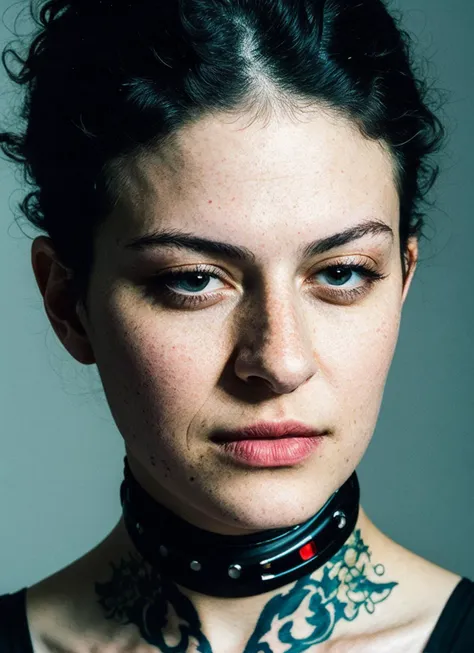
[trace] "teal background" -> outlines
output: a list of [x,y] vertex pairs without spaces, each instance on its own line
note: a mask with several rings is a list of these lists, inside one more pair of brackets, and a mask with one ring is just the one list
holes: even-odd
[[[437,77],[436,85],[450,94],[444,112],[451,138],[442,158],[443,171],[434,196],[436,207],[428,212],[430,242],[423,244],[420,264],[404,309],[401,331],[374,438],[358,469],[364,509],[380,529],[404,546],[435,563],[474,579],[473,538],[474,397],[473,388],[474,355],[473,338],[474,173],[472,152],[474,145],[474,4],[469,0],[400,0],[393,5],[404,10],[404,26],[416,36],[418,52],[429,59],[428,73]],[[59,343],[47,319],[30,264],[31,243],[14,222],[15,207],[25,193],[20,173],[1,159],[0,164],[0,399],[1,407],[0,456],[0,594],[29,585],[62,568],[96,545],[113,527],[120,516],[119,489],[125,447],[108,411],[95,367],[84,367],[74,361]],[[13,38],[10,31],[24,1],[0,0],[0,48]],[[2,70],[0,74],[0,119],[10,122],[16,111],[17,92]],[[16,21],[18,34],[29,31],[26,18]],[[37,234],[32,227],[22,226],[32,238]]]

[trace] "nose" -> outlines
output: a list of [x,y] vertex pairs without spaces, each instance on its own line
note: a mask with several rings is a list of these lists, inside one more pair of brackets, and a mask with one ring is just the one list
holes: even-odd
[[311,378],[316,373],[316,364],[308,329],[294,296],[289,294],[288,298],[275,300],[268,297],[262,300],[249,317],[248,313],[245,318],[245,325],[240,331],[240,339],[238,351],[235,361],[235,373],[239,378],[247,383],[254,381],[264,383],[271,388],[273,392],[278,394],[291,393]]

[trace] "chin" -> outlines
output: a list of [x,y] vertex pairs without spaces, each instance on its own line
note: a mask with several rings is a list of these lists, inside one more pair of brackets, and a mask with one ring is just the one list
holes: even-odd
[[233,529],[240,529],[251,532],[295,526],[307,520],[319,511],[337,488],[330,483],[330,479],[326,479],[317,485],[278,478],[274,481],[269,479],[254,484],[248,480],[242,484],[227,482],[224,491],[214,491],[212,497],[212,513],[219,522]]

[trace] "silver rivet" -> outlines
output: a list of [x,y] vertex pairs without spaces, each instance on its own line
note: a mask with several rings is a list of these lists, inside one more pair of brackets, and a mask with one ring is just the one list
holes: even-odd
[[142,525],[138,522],[136,524],[136,528],[139,534],[141,534],[143,533],[143,529]]
[[166,547],[164,545],[160,545],[159,550],[160,554],[164,557],[166,557],[168,555],[168,551]]
[[236,579],[240,577],[242,568],[239,564],[233,564],[229,566],[228,570],[228,574],[231,578]]
[[193,560],[190,564],[190,568],[195,571],[197,571],[201,570],[201,564],[199,561]]
[[334,518],[339,520],[338,523],[338,528],[341,529],[346,525],[347,521],[345,514],[343,511],[336,511],[333,515]]

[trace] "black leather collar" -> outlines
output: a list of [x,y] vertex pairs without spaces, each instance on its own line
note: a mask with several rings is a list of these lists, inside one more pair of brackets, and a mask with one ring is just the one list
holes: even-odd
[[162,575],[187,588],[215,597],[241,597],[261,594],[285,585],[313,572],[327,562],[341,548],[353,531],[358,518],[360,491],[357,476],[355,472],[328,500],[318,512],[304,523],[288,528],[268,530],[249,535],[235,536],[222,535],[203,530],[185,521],[154,500],[134,479],[125,456],[124,463],[124,478],[120,491],[125,526],[134,545],[143,558]]

